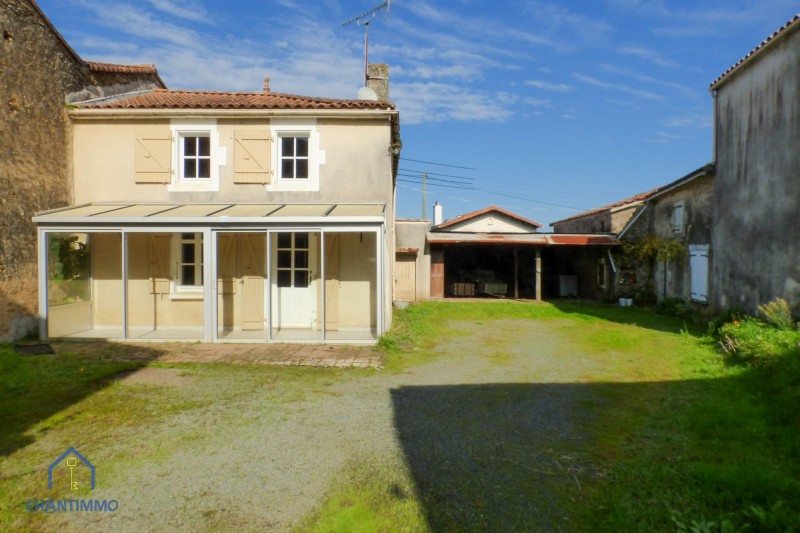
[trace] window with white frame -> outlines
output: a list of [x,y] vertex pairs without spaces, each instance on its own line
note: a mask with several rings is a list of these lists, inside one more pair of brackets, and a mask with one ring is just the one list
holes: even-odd
[[291,134],[284,134],[279,137],[280,146],[279,150],[280,156],[280,179],[288,180],[286,179],[307,180],[309,177],[309,139],[308,135]]
[[180,233],[173,235],[173,257],[176,268],[174,287],[174,293],[198,293],[203,291],[203,233]]
[[309,249],[309,234],[305,232],[298,232],[294,233],[277,233],[277,287],[292,287],[303,288],[308,287],[310,280]]
[[209,133],[187,133],[181,132],[178,137],[179,141],[179,174],[181,179],[186,180],[207,180],[211,178],[211,146]]
[[321,168],[326,164],[326,150],[321,149],[320,142],[320,132],[317,128],[316,119],[308,118],[278,118],[270,120],[270,138],[273,139],[271,151],[275,179],[266,185],[267,191],[300,191],[307,192],[320,190],[320,178]]
[[220,141],[220,134],[215,119],[173,119],[170,124],[172,140],[172,162],[171,169],[172,177],[166,189],[170,192],[214,192],[219,191],[219,183],[220,167],[227,165],[227,151]]

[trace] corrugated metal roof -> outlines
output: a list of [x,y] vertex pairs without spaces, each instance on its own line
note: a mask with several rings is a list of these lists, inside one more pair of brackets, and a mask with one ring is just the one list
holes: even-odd
[[598,245],[605,246],[619,245],[621,243],[614,237],[609,235],[567,234],[538,234],[534,233],[524,234],[488,234],[448,232],[428,232],[428,240],[429,244],[478,244],[501,245],[576,246]]
[[176,223],[202,223],[249,222],[287,220],[295,222],[303,222],[308,220],[325,221],[348,220],[382,221],[385,210],[384,204],[184,204],[143,204],[103,203],[73,206],[37,213],[32,220],[39,224],[73,224],[148,223],[153,224]]

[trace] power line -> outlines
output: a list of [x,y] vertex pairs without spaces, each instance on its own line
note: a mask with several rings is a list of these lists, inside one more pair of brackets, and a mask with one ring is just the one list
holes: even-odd
[[[427,183],[426,186],[455,189],[468,190],[476,190],[471,187],[465,187],[454,185],[434,183]],[[404,179],[397,179],[398,182],[408,183],[420,185],[421,182]]]
[[539,200],[534,200],[529,198],[513,195],[501,193],[494,191],[486,189],[478,188],[474,188],[474,190],[485,192],[496,195],[530,202],[535,203],[568,209],[580,211],[586,210],[584,208],[580,208],[572,206],[568,206],[556,203],[546,202]]
[[432,162],[412,159],[400,157],[399,160],[409,161],[417,163],[427,164],[448,167],[453,168],[457,168],[467,170],[475,170],[475,168],[446,164]]
[[[451,180],[440,178],[427,177],[426,179],[430,181],[435,181],[465,185],[472,185],[471,183],[467,183],[462,181],[455,180]],[[409,178],[423,179],[421,175],[410,174],[406,174],[398,173],[398,176]]]
[[432,175],[445,177],[458,178],[460,179],[473,181],[477,178],[472,177],[468,177],[452,175],[423,171],[418,170],[414,169],[406,169],[400,168],[399,171],[410,172],[416,172],[421,174],[424,173],[430,176]]

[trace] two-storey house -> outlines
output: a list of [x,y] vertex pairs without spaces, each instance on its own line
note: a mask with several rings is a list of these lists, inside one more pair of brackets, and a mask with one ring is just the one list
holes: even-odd
[[124,99],[83,104],[70,111],[75,205],[38,214],[41,330],[43,337],[225,341],[373,341],[390,326],[393,247],[394,184],[400,145],[397,112],[391,102],[374,100],[339,100],[272,93],[266,81],[263,93],[200,92],[160,90]]

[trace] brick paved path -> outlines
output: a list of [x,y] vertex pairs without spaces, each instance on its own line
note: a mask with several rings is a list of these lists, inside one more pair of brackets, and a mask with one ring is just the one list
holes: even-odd
[[199,343],[119,343],[97,342],[53,342],[52,345],[58,353],[70,353],[88,355],[101,352],[110,359],[121,360],[167,362],[172,363],[199,362],[246,364],[264,364],[284,366],[300,366],[378,368],[382,367],[382,352],[372,346],[309,344],[285,344],[273,343],[269,344]]

